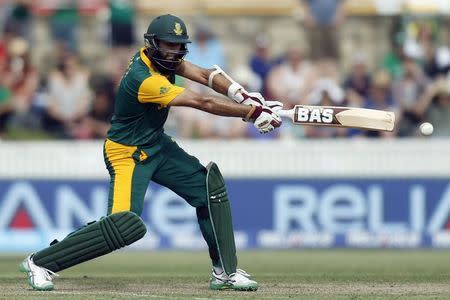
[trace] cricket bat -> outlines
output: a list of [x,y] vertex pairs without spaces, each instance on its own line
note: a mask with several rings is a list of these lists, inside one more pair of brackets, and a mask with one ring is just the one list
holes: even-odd
[[395,116],[394,112],[362,108],[361,108],[326,106],[295,105],[293,109],[289,110],[281,110],[277,113],[282,117],[289,117],[294,124],[304,125],[346,127],[370,130],[385,131],[394,131]]

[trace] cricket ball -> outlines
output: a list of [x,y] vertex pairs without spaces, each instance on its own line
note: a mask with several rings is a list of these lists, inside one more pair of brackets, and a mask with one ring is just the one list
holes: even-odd
[[425,122],[420,125],[420,130],[421,134],[427,136],[432,134],[433,132],[433,126],[432,124],[428,122]]

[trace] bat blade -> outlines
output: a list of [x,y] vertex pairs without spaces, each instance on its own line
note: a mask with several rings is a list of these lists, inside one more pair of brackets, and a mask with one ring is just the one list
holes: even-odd
[[349,110],[344,110],[336,114],[335,117],[337,121],[345,126],[359,128],[376,130],[389,131],[393,131],[394,127],[395,119],[395,114],[392,112],[378,110],[368,109],[347,109]]
[[393,131],[395,122],[395,114],[392,112],[372,109],[345,107],[323,106],[316,106],[296,105],[292,110],[279,111],[280,116],[290,117],[294,124],[320,126],[329,126],[355,128],[371,130],[388,131]]

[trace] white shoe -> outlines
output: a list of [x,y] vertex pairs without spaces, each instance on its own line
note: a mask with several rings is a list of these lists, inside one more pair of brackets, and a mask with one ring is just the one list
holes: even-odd
[[234,273],[229,276],[224,272],[216,274],[213,268],[212,273],[210,280],[210,289],[215,290],[232,289],[240,291],[256,291],[258,288],[258,283],[248,278],[251,276],[251,275],[241,269],[237,269],[235,274]]
[[221,290],[230,288],[229,284],[228,283],[228,277],[227,275],[223,270],[222,273],[218,274],[215,273],[214,268],[212,271],[212,274],[210,278],[210,289],[215,290]]
[[19,268],[21,272],[27,273],[28,277],[28,282],[33,289],[38,290],[42,290],[46,291],[53,290],[54,286],[52,281],[54,277],[59,275],[48,269],[35,265],[32,259],[32,255],[30,255],[21,263]]
[[244,270],[242,269],[236,269],[236,273],[238,273],[248,278],[249,278],[253,275],[251,275]]
[[249,279],[249,274],[242,270],[237,270],[237,272],[232,274],[228,276],[229,278],[228,284],[229,283],[231,287],[231,288],[235,290],[246,291],[256,291],[258,288],[258,284],[256,281]]

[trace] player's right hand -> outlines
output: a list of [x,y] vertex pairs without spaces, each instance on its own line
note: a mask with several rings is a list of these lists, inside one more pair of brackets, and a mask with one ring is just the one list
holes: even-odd
[[282,125],[282,120],[280,116],[270,108],[266,106],[254,106],[254,111],[250,117],[248,121],[253,122],[255,127],[260,133],[264,134],[269,132]]

